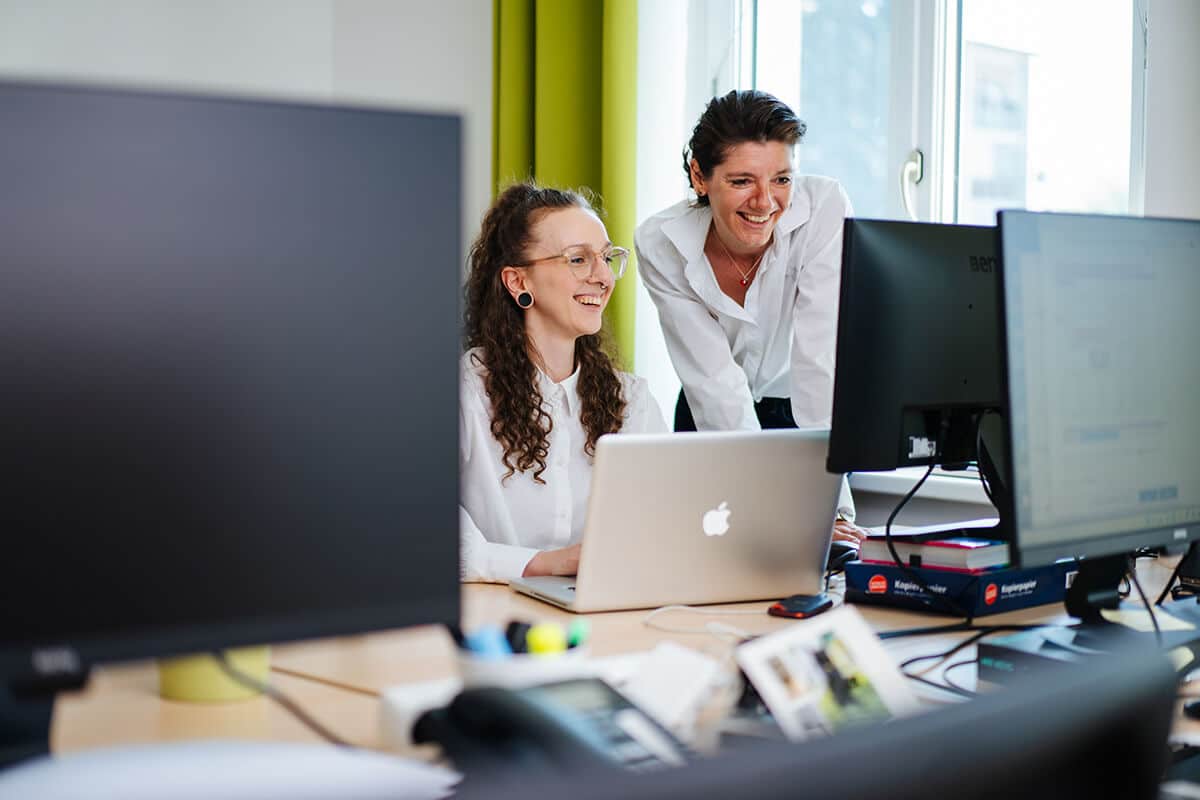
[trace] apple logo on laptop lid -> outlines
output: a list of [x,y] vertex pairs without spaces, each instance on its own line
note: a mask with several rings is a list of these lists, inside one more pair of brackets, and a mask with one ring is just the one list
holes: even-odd
[[723,536],[729,529],[729,517],[731,512],[727,507],[727,502],[722,501],[718,507],[708,511],[703,515],[702,522],[703,531],[706,536]]

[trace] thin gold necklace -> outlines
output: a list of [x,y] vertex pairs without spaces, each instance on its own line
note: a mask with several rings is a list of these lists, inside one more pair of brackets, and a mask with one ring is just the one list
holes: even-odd
[[714,230],[713,234],[727,258],[741,276],[740,283],[743,287],[747,286],[750,281],[751,277],[758,267],[765,253],[765,248],[759,255],[751,267],[747,270],[743,271],[723,243],[718,233]]

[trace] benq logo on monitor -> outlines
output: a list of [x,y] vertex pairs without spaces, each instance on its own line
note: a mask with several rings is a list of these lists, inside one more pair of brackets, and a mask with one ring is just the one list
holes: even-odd
[[997,260],[995,256],[969,256],[970,270],[973,272],[980,272],[989,273],[993,272],[997,264]]
[[35,650],[32,655],[32,665],[37,674],[42,676],[75,674],[80,672],[82,668],[80,657],[74,649],[68,646],[45,648]]

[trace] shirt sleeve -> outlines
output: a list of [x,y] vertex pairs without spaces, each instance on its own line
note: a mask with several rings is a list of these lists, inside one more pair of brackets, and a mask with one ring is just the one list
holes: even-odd
[[854,522],[856,518],[856,508],[847,477],[843,476],[838,500],[837,513],[839,517],[850,522]]
[[639,273],[657,309],[660,323],[670,358],[683,387],[698,430],[755,430],[760,428],[750,390],[744,372],[734,359],[724,332],[707,307],[697,298],[670,284],[648,254],[636,243]]
[[802,253],[794,308],[791,357],[791,402],[796,425],[801,428],[819,427],[828,429],[831,420],[844,219],[853,213],[849,199],[840,184],[834,184],[830,192],[815,203]]
[[[503,496],[478,503],[475,516],[463,505],[459,505],[460,533],[460,579],[465,582],[504,582],[522,575],[528,563],[538,551],[534,548],[489,541],[486,532],[490,526],[500,525],[495,513],[498,503],[504,503]],[[488,455],[480,443],[480,437],[486,429],[487,413],[469,385],[465,382],[460,388],[460,481],[464,487],[472,486],[474,481],[483,486],[489,479],[485,463]],[[477,492],[463,491],[464,496],[477,497]]]
[[649,390],[648,382],[637,376],[628,376],[626,417],[621,430],[622,433],[666,433],[668,429],[659,405]]
[[491,582],[502,583],[521,576],[529,562],[538,553],[536,549],[487,541],[484,535],[465,508],[460,505],[460,577],[463,582]]

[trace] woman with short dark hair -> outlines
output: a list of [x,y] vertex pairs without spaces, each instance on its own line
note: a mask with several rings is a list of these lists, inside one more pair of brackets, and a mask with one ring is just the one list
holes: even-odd
[[[793,152],[807,128],[785,103],[764,92],[741,89],[713,99],[700,117],[684,155],[684,168],[695,196],[654,215],[640,225],[635,236],[640,275],[656,305],[668,350],[682,385],[675,416],[675,430],[728,430],[791,427],[826,427],[830,425],[843,223],[852,210],[844,188],[833,178],[797,174]],[[852,525],[853,505],[846,487],[840,504],[836,538],[857,541],[864,534]]]
[[465,295],[465,343],[460,390],[461,570],[462,579],[503,581],[522,575],[575,575],[596,442],[603,434],[619,432],[662,432],[667,428],[644,380],[617,370],[601,338],[601,316],[629,254],[609,241],[604,225],[586,199],[578,193],[520,183],[503,190],[485,216],[480,233],[471,249]]

